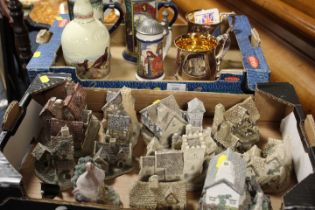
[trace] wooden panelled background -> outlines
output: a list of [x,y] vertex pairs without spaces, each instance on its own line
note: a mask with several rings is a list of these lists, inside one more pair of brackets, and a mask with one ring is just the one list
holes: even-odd
[[[220,11],[235,11],[240,14],[244,14],[249,16],[252,25],[256,28],[260,35],[262,42],[261,46],[268,64],[271,70],[271,81],[289,82],[293,84],[303,105],[305,112],[315,114],[315,61],[311,59],[309,55],[298,49],[293,42],[302,43],[308,43],[314,47],[311,41],[315,42],[315,19],[313,19],[315,15],[315,1],[311,0],[197,0],[193,1],[181,0],[173,0],[181,10],[182,14],[192,10],[204,8],[219,8]],[[286,31],[288,27],[295,32],[292,36],[299,33],[304,35],[301,37],[291,37],[290,42],[278,34],[283,29],[275,27],[267,27],[266,25],[278,24],[279,20],[283,22],[284,29],[284,33],[289,33]],[[262,18],[273,19],[278,23],[267,22],[262,23]],[[269,9],[269,12],[265,12],[259,13],[260,8],[264,11]],[[302,25],[304,21],[306,24]]]

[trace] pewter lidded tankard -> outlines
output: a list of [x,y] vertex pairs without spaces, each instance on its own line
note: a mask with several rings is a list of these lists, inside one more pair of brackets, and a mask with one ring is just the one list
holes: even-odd
[[[165,76],[163,64],[163,61],[166,55],[170,48],[172,41],[172,35],[170,27],[165,27],[155,19],[147,18],[140,22],[136,29],[137,32],[136,35],[138,47],[137,71],[136,78],[139,80],[162,80]],[[163,42],[164,36],[166,41],[164,47]]]
[[157,11],[163,7],[172,9],[174,14],[171,21],[169,22],[169,26],[173,25],[177,18],[178,14],[178,10],[175,4],[170,0],[158,2],[157,0],[125,0],[126,10],[125,20],[126,28],[126,45],[127,43],[126,49],[123,53],[123,57],[127,60],[136,63],[137,59],[137,50],[136,33],[136,29],[139,22],[147,18],[151,18],[156,19],[157,15]]

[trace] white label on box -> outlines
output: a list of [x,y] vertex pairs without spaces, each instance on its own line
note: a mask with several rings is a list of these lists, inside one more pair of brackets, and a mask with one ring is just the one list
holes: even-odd
[[186,84],[176,83],[167,83],[167,90],[178,91],[186,91]]
[[292,156],[294,167],[298,182],[300,182],[304,179],[310,174],[313,173],[312,165],[308,154],[304,149],[297,127],[298,126],[297,121],[293,112],[290,113],[290,114],[281,121],[280,129],[282,134],[282,137],[285,142],[285,144],[287,147],[287,152],[292,155]]
[[220,16],[219,12],[217,8],[214,9],[202,10],[194,13],[194,22],[198,24],[203,24],[207,25],[216,24],[220,22]]

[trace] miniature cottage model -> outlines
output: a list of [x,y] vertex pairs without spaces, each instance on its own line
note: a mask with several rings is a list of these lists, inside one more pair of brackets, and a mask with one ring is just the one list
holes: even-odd
[[175,209],[184,209],[186,205],[186,183],[182,180],[184,164],[183,155],[182,151],[171,150],[157,151],[154,156],[142,156],[140,159],[140,166],[139,179],[132,188],[129,194],[130,202],[131,207],[140,208],[157,209],[155,208],[164,209],[168,208]]
[[246,151],[259,141],[259,131],[256,122],[260,116],[252,97],[249,98],[225,111],[225,107],[221,104],[217,104],[215,108],[215,112],[213,121],[212,132],[213,137],[219,144],[225,148],[231,148],[241,152]]
[[36,145],[32,153],[35,158],[35,174],[42,180],[47,183],[52,184],[58,184],[62,190],[70,189],[72,185],[70,179],[73,173],[74,159],[73,136],[69,134],[69,129],[67,126],[63,126],[57,136],[53,136],[50,143],[46,146],[40,143]]
[[240,209],[246,196],[245,184],[246,170],[246,164],[239,154],[236,153],[229,149],[226,150],[226,151],[212,158],[209,164],[208,172],[202,192],[201,205],[201,210],[214,208],[223,209]]
[[182,151],[170,150],[162,151],[156,151],[154,156],[144,156],[140,157],[140,166],[141,168],[139,174],[140,179],[145,179],[153,175],[157,175],[159,181],[170,181],[179,180],[182,178],[183,174],[184,164],[183,153]]
[[131,93],[131,89],[125,87],[116,92],[108,91],[106,99],[106,104],[102,108],[104,121],[103,119],[103,127],[109,131],[109,136],[117,138],[115,136],[120,137],[117,139],[124,139],[132,143],[133,146],[136,145],[138,138],[140,130],[140,125],[139,125],[135,109],[135,101]]
[[194,99],[188,102],[187,119],[189,124],[190,124],[195,127],[202,127],[203,123],[203,116],[206,111],[204,106],[203,102],[196,98],[194,98]]
[[154,136],[158,138],[162,146],[166,148],[170,148],[169,141],[171,136],[175,133],[181,133],[187,123],[183,117],[183,111],[179,107],[173,95],[171,95],[159,101],[157,101],[151,105],[145,108],[140,111],[141,117],[141,121],[145,127],[151,134],[151,138]]
[[131,90],[128,88],[123,88],[117,92],[113,92],[109,91],[106,98],[107,102],[102,108],[103,114],[103,125],[105,134],[103,142],[95,142],[94,147],[94,160],[101,165],[107,174],[106,178],[109,179],[127,172],[132,169],[132,148],[137,142],[140,128],[137,120],[136,113],[134,109],[134,99],[131,94]]
[[159,182],[157,175],[153,175],[147,182],[141,181],[137,181],[131,190],[129,194],[130,200],[130,206],[135,208],[146,209],[169,209],[167,208],[176,209],[185,209],[186,203],[186,194],[185,183],[184,181],[166,182]]
[[262,188],[265,192],[281,192],[289,186],[290,182],[290,178],[292,167],[292,160],[289,154],[286,150],[285,143],[281,140],[273,139],[269,137],[267,143],[262,151],[257,146],[253,146],[250,150],[243,154],[243,156],[247,163],[247,175],[250,177],[256,177],[259,184],[261,184]]
[[32,153],[35,158],[35,173],[40,179],[46,183],[53,184],[58,184],[62,190],[68,189],[71,185],[70,179],[72,175],[74,163],[74,159],[84,155],[90,155],[93,151],[93,143],[98,137],[98,133],[100,125],[98,119],[93,115],[91,110],[86,110],[86,94],[83,88],[78,84],[68,81],[65,86],[65,93],[66,97],[63,99],[58,99],[55,97],[50,98],[44,106],[39,115],[39,116],[43,123],[43,130],[39,138],[39,142]]

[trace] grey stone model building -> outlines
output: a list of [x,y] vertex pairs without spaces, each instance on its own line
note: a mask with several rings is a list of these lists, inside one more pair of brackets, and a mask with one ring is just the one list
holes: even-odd
[[165,209],[169,208],[174,209],[185,209],[186,203],[186,194],[185,183],[184,181],[164,182],[159,182],[157,175],[152,175],[148,181],[137,181],[135,185],[132,188],[129,194],[130,199],[130,206],[134,208],[147,209]]
[[179,107],[173,95],[171,95],[161,100],[156,102],[145,108],[140,111],[141,117],[141,121],[144,126],[151,134],[150,140],[154,136],[158,138],[162,146],[166,148],[170,148],[170,139],[173,133],[182,133],[184,128],[187,123],[183,117],[183,111]]
[[94,149],[94,154],[93,159],[96,163],[100,165],[101,167],[105,172],[107,174],[106,179],[110,179],[120,175],[124,173],[126,173],[133,169],[132,162],[132,145],[131,143],[125,144],[121,144],[115,141],[116,140],[112,138],[110,142],[101,143],[99,142],[95,142]]
[[197,98],[194,98],[194,99],[188,102],[188,109],[186,113],[186,115],[188,123],[195,127],[202,127],[203,123],[203,116],[206,111],[204,105],[202,101]]
[[184,161],[183,157],[183,153],[182,151],[170,150],[165,150],[161,151],[156,151],[154,156],[141,156],[140,159],[140,168],[139,177],[144,180],[153,175],[157,175],[160,182],[161,181],[170,181],[179,180],[183,178]]
[[186,182],[182,180],[184,164],[183,155],[182,151],[170,150],[165,150],[163,151],[156,151],[154,156],[142,156],[140,159],[140,166],[139,179],[132,188],[129,194],[130,206],[137,208],[160,209],[165,209],[169,208],[174,209],[184,209],[186,205]]
[[102,107],[103,115],[103,122],[102,120],[105,135],[102,143],[95,142],[94,153],[94,160],[103,166],[102,170],[105,170],[106,178],[109,179],[127,172],[132,169],[132,148],[137,142],[140,127],[139,126],[134,108],[134,99],[131,94],[131,90],[128,88],[123,88],[117,92],[108,92],[106,104]]
[[259,141],[259,131],[256,122],[260,116],[252,97],[249,98],[225,111],[224,105],[220,104],[216,105],[212,129],[212,136],[219,144],[225,148],[231,148],[238,151],[243,152],[248,150],[252,146]]
[[73,136],[71,135],[67,126],[63,126],[57,136],[53,136],[51,140],[47,146],[40,143],[36,145],[32,153],[35,158],[35,174],[43,181],[50,184],[58,184],[63,191],[72,187],[71,181],[70,179],[73,174],[74,161],[74,157]]
[[247,176],[252,177],[256,177],[257,181],[265,192],[274,193],[281,192],[288,188],[290,181],[291,174],[292,170],[292,158],[286,150],[285,143],[281,140],[269,138],[265,147],[261,151],[257,146],[253,146],[250,150],[243,154],[243,156],[247,163]]
[[113,133],[108,134],[111,136],[113,135],[116,136],[121,135],[119,139],[127,139],[134,146],[136,145],[140,131],[140,125],[138,121],[135,109],[135,100],[131,93],[131,89],[125,87],[116,92],[112,91],[108,91],[106,99],[106,104],[102,107],[103,115],[103,126],[105,130],[108,130]]

